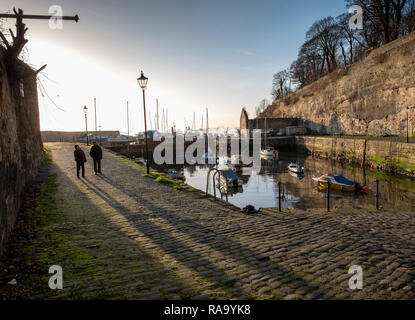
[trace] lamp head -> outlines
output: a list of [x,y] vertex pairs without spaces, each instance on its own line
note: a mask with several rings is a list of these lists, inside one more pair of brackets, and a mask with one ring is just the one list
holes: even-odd
[[145,89],[147,85],[148,79],[148,78],[144,76],[143,71],[141,71],[141,74],[140,78],[137,79],[138,82],[140,87],[143,89]]

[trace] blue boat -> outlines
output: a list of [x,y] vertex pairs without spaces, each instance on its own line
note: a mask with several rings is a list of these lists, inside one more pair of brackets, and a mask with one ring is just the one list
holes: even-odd
[[241,187],[243,184],[243,180],[236,175],[235,174],[232,170],[228,170],[226,171],[222,171],[219,177],[219,182],[220,186],[223,186],[227,184],[228,187],[235,188]]

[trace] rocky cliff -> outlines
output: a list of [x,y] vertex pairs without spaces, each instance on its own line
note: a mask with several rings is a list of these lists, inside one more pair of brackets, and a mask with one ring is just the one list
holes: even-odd
[[[35,177],[43,158],[43,150],[40,132],[36,74],[30,67],[20,61],[15,62],[12,67],[6,60],[6,51],[0,44],[0,170],[0,255],[4,249],[4,245],[13,226],[21,203],[21,195],[28,181]],[[19,69],[19,76],[14,72]]]
[[[302,118],[311,130],[318,133],[366,135],[383,135],[387,134],[400,135],[406,135],[407,107],[415,106],[415,32],[371,52],[364,60],[344,69],[337,70],[317,81],[301,89],[282,99],[277,100],[260,115],[260,117],[285,118]],[[409,111],[410,133],[415,133],[415,108]]]

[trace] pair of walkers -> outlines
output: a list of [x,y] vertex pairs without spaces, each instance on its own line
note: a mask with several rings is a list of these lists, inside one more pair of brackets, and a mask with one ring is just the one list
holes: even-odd
[[[82,173],[82,177],[85,177],[85,164],[87,161],[87,159],[84,152],[79,146],[80,145],[75,145],[74,157],[76,162],[76,167],[77,177],[80,178],[79,174]],[[91,149],[89,154],[92,158],[94,162],[94,170],[96,176],[98,174],[102,174],[101,169],[102,152],[102,148],[94,141]]]

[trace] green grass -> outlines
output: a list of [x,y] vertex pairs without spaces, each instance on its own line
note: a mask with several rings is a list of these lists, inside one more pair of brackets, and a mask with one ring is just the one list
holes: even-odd
[[[144,174],[144,178],[145,177],[155,180],[155,182],[169,186],[174,188],[175,190],[180,191],[194,192],[198,190],[188,185],[180,180],[173,179],[161,173],[157,172],[151,172],[148,174]],[[139,171],[145,173],[147,169],[140,165],[135,163],[128,159],[123,158],[123,162],[130,166],[131,167]],[[114,156],[118,157],[120,156],[116,155]]]
[[393,167],[404,169],[404,170],[415,171],[415,166],[406,164],[405,163],[393,160],[392,162],[384,158],[380,157],[371,157],[367,159],[369,160],[367,161],[372,162],[379,164],[385,165],[389,164]]
[[45,166],[50,165],[50,164],[52,160],[52,153],[51,149],[46,146],[43,146],[44,158],[42,164],[43,165]]
[[[61,212],[57,212],[56,194],[58,190],[57,174],[48,174],[45,185],[35,199],[29,198],[25,200],[25,209],[19,216],[15,226],[5,259],[6,264],[15,266],[12,277],[17,279],[18,285],[0,288],[0,293],[5,293],[8,299],[32,299],[35,294],[43,297],[52,298],[60,292],[50,290],[48,284],[50,275],[48,271],[50,266],[59,265],[63,267],[64,287],[66,281],[75,281],[80,275],[93,277],[100,269],[96,264],[94,258],[84,249],[76,244],[73,238],[75,231],[72,226],[67,224],[67,218]],[[77,298],[76,293],[77,291],[75,287],[73,291],[73,298]]]

